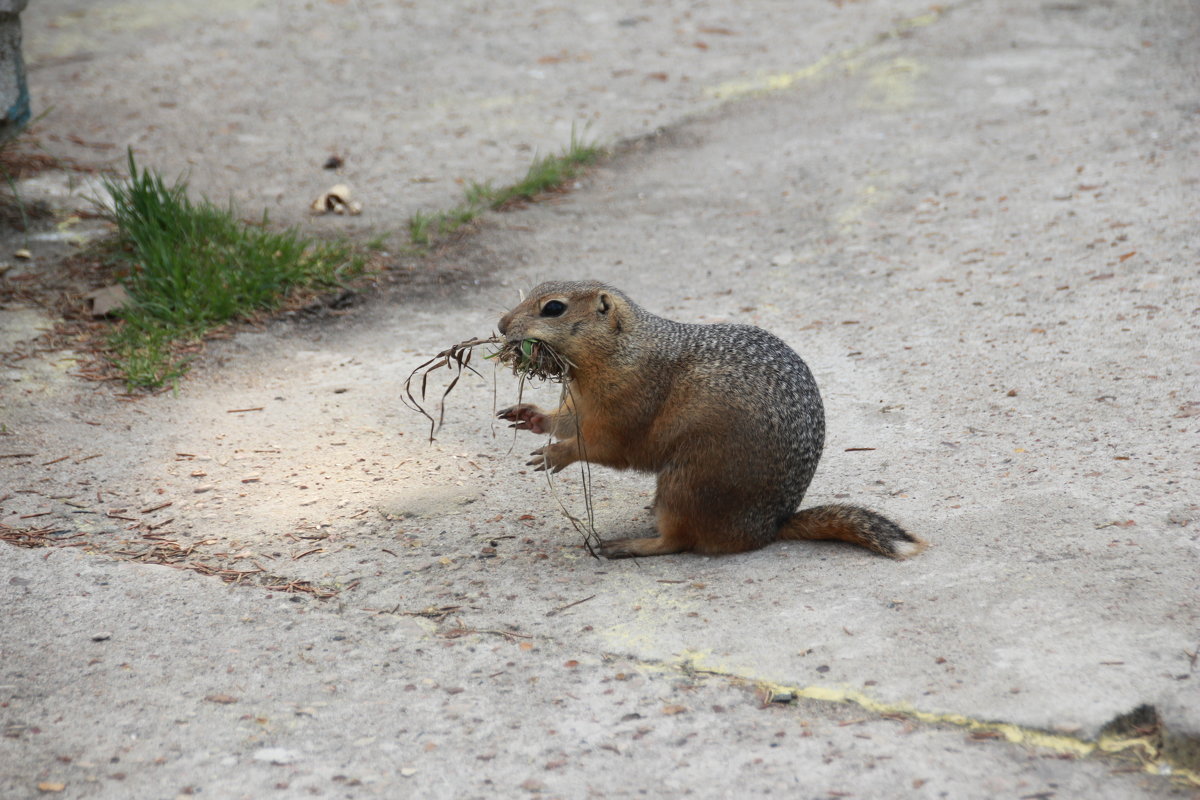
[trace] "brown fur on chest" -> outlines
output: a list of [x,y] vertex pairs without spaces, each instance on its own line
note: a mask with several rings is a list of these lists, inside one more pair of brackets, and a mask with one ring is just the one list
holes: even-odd
[[568,390],[585,446],[604,443],[608,452],[620,452],[623,463],[607,463],[612,466],[656,473],[704,440],[721,436],[729,423],[706,404],[697,404],[676,386],[665,392],[645,391],[645,387],[632,386],[619,383],[598,384],[585,380],[572,382]]

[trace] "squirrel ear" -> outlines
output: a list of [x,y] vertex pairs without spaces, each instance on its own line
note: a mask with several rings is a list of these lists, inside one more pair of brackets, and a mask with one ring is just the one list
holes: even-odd
[[615,305],[612,298],[609,294],[601,292],[597,298],[597,312],[603,317],[607,317],[609,326],[615,333],[620,334],[623,329],[621,317],[621,313],[608,313],[614,310]]

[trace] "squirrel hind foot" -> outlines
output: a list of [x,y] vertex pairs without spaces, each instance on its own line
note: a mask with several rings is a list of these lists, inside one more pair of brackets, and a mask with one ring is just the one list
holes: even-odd
[[652,537],[619,539],[602,542],[599,548],[599,553],[609,559],[617,559],[648,556],[673,554],[685,551],[689,549],[684,543],[661,536]]
[[602,542],[599,550],[601,554],[610,559],[674,554],[692,550],[695,544],[695,539],[686,519],[670,513],[664,505],[657,503],[660,498],[656,498],[657,536],[624,538]]

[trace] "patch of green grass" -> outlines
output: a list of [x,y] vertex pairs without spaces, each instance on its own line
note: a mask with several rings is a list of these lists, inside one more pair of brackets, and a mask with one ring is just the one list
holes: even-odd
[[558,189],[581,174],[587,167],[597,162],[605,153],[605,149],[593,143],[586,143],[573,132],[569,144],[561,153],[535,159],[522,180],[515,184],[497,189],[488,182],[473,182],[465,189],[463,202],[450,210],[430,214],[418,212],[409,219],[410,242],[417,247],[426,247],[468,225],[487,210],[501,210],[517,203],[534,201],[541,194]]
[[436,241],[452,234],[476,219],[484,211],[483,207],[466,204],[450,210],[429,214],[417,212],[409,220],[410,242],[417,247],[427,247]]
[[[107,339],[114,361],[130,388],[155,388],[175,381],[187,371],[187,358],[178,355],[178,346],[183,338],[179,331],[173,331],[165,326],[150,326],[126,323],[116,327]],[[203,334],[198,332],[191,338],[197,338]]]
[[500,209],[514,202],[531,201],[540,194],[561,187],[581,174],[585,168],[595,163],[603,154],[603,149],[593,144],[585,144],[572,133],[570,144],[562,153],[537,159],[532,163],[523,179],[516,184],[496,190],[487,189],[483,194],[491,209]]
[[385,250],[387,246],[388,234],[378,234],[367,241],[364,246],[365,249],[372,252],[377,252]]
[[180,345],[200,339],[216,326],[261,310],[276,308],[290,290],[303,287],[333,287],[362,273],[366,259],[345,243],[317,242],[303,237],[294,229],[278,232],[268,230],[266,214],[257,226],[239,222],[232,207],[221,208],[205,200],[192,202],[183,179],[168,185],[156,171],[139,169],[130,151],[128,181],[104,181],[112,206],[100,206],[118,229],[115,257],[125,264],[123,283],[132,300],[119,313],[121,322],[108,338],[114,361],[131,387],[156,388],[186,372],[186,360],[176,355]]

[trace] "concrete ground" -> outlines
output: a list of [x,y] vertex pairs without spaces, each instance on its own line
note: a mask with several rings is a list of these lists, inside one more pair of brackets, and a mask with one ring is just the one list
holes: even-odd
[[[0,797],[1200,797],[1200,10],[1187,1],[610,5],[611,9],[315,2],[302,10],[238,1],[210,5],[35,2],[24,16],[33,96],[55,110],[42,124],[44,147],[87,164],[118,167],[126,145],[166,172],[191,166],[194,185],[322,233],[400,231],[411,212],[452,204],[456,181],[516,177],[535,152],[562,145],[574,123],[614,140],[663,128],[590,175],[569,196],[490,218],[478,234],[415,267],[404,261],[409,279],[350,309],[311,320],[300,315],[216,343],[177,391],[133,401],[73,377],[70,352],[4,361],[0,521],[63,547],[4,548],[0,561]],[[506,373],[462,382],[446,400],[446,423],[432,445],[421,417],[399,402],[409,371],[444,346],[490,331],[519,289],[548,278],[598,277],[624,289],[653,312],[692,322],[736,320],[772,329],[804,355],[822,385],[830,425],[825,457],[806,503],[837,498],[878,508],[932,542],[926,553],[895,564],[864,551],[819,543],[777,544],[754,554],[593,560],[558,505],[582,515],[583,481],[562,472],[553,487],[521,466],[538,439],[491,425],[492,410],[517,393]],[[597,528],[603,537],[634,534],[650,527],[648,477],[595,469],[590,478]],[[364,204],[362,217],[305,219],[310,197],[335,180],[350,183]],[[37,309],[4,308],[9,339],[47,323]],[[453,275],[453,283],[411,282],[411,269]],[[320,170],[331,153],[346,157],[340,176]]]

